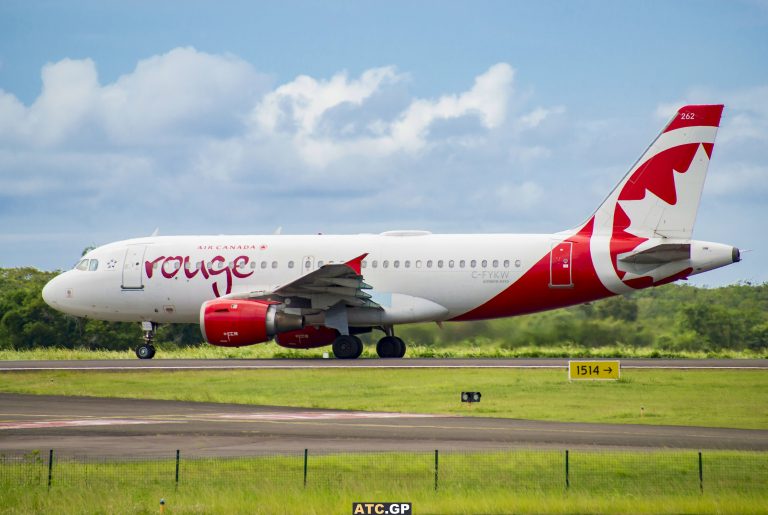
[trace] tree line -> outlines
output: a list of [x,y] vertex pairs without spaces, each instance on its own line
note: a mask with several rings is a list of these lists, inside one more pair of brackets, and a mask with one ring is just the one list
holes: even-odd
[[[398,334],[411,344],[439,347],[457,345],[496,345],[504,348],[561,346],[594,347],[616,346],[649,347],[665,350],[739,350],[768,351],[768,284],[755,285],[745,283],[717,288],[702,288],[681,284],[673,284],[564,309],[512,318],[466,323],[445,323],[442,329],[431,323],[398,327]],[[47,307],[41,296],[42,287],[58,273],[28,268],[0,268],[0,349],[18,350],[45,347],[121,350],[134,348],[141,339],[140,324],[106,322],[69,316]],[[155,342],[167,346],[191,346],[204,344],[197,324],[160,325]]]

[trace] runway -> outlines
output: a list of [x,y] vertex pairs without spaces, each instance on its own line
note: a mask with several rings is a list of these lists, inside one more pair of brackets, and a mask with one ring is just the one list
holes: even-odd
[[145,400],[0,394],[0,451],[56,449],[58,454],[104,456],[168,456],[178,448],[187,455],[210,456],[236,456],[310,448],[314,452],[350,452],[396,450],[485,450],[505,448],[593,448],[597,447],[768,450],[768,431],[674,426],[587,424],[421,414],[382,413],[266,406]]
[[[103,360],[72,360],[0,361],[0,371],[65,370],[102,370],[109,371],[161,370],[272,369],[375,368],[493,368],[567,369],[569,359],[558,358],[494,359],[463,359],[412,358],[408,359],[366,359],[348,360],[326,359],[163,359],[141,360],[137,359]],[[654,369],[703,369],[768,370],[768,359],[722,359],[718,360],[696,359],[621,359],[621,366],[625,369],[649,368]],[[596,360],[596,358],[579,358],[589,360]]]

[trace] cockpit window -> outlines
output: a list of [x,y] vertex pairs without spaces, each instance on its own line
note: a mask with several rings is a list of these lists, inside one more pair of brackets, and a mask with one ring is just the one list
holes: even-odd
[[86,271],[97,271],[99,263],[97,259],[83,259],[78,262],[75,266],[75,270]]

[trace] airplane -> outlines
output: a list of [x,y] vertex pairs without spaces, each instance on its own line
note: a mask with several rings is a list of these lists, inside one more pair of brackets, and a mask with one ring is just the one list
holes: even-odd
[[573,228],[552,234],[433,234],[426,231],[404,230],[355,235],[312,235],[154,236],[116,242],[91,250],[71,269],[52,279],[41,292],[47,305],[75,316],[111,321],[140,322],[145,336],[135,350],[137,358],[150,359],[155,355],[154,336],[158,324],[198,322],[205,341],[217,346],[238,347],[275,340],[281,346],[299,350],[331,345],[336,359],[359,358],[364,346],[358,334],[383,331],[375,347],[380,358],[402,358],[407,344],[394,334],[396,325],[423,322],[467,321],[515,316],[579,304],[673,282],[740,261],[739,248],[725,244],[692,240],[692,232],[724,105],[690,105],[681,107],[589,219]]

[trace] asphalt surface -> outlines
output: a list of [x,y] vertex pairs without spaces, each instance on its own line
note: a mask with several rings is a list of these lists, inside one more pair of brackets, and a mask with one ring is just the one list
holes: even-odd
[[676,426],[620,425],[547,422],[479,417],[422,415],[190,402],[0,394],[0,451],[22,451],[54,449],[64,455],[125,456],[170,456],[177,448],[187,455],[208,456],[235,456],[309,448],[314,452],[349,452],[395,450],[482,450],[506,448],[591,448],[595,447],[768,450],[768,431]]
[[[414,358],[410,359],[361,359],[353,360],[319,359],[164,359],[141,360],[137,359],[113,360],[70,360],[0,361],[0,371],[55,370],[141,370],[160,369],[164,370],[227,369],[304,369],[327,368],[556,368],[567,368],[569,359],[447,359]],[[641,368],[668,369],[725,369],[748,370],[761,369],[768,370],[768,359],[734,359],[712,360],[658,359],[621,359],[621,366],[626,369]]]

